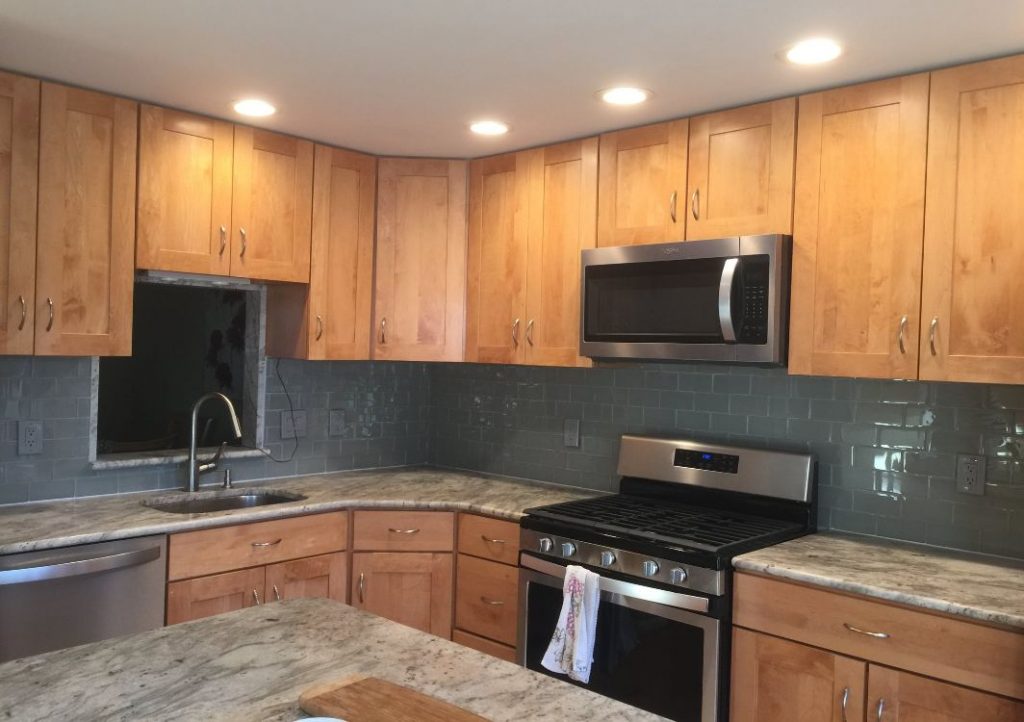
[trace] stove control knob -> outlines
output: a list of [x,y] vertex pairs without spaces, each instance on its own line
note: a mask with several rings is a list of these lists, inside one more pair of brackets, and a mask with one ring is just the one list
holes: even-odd
[[561,544],[561,552],[562,556],[567,558],[575,555],[577,550],[576,545],[570,542],[565,542]]
[[672,584],[677,584],[677,585],[685,583],[688,577],[688,574],[686,570],[682,568],[673,568],[670,573],[670,580]]
[[545,537],[540,539],[538,543],[539,550],[544,553],[548,553],[552,551],[553,545],[553,541],[549,538]]
[[601,566],[606,567],[610,567],[616,563],[616,557],[614,553],[610,551],[602,551],[600,557],[600,562]]
[[642,572],[645,577],[653,577],[658,573],[660,568],[657,562],[652,560],[645,560],[642,565]]

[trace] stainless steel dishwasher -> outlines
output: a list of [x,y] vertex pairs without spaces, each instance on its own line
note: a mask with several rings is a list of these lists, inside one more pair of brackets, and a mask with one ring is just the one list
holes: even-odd
[[164,621],[164,593],[166,573],[166,536],[152,536],[132,539],[0,556],[0,662],[35,654],[161,627]]

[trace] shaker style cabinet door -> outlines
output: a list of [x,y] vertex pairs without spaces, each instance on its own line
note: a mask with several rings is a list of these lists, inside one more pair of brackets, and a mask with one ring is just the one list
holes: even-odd
[[869,719],[884,722],[1004,722],[1024,722],[1024,702],[1003,697],[876,665],[869,665],[868,677],[867,711]]
[[931,75],[923,286],[921,304],[920,378],[926,380],[967,381],[1024,384],[1024,250],[1021,231],[1024,226],[1024,205],[1021,201],[1024,171],[1024,55],[937,71]]
[[201,274],[228,275],[230,271],[233,134],[233,125],[228,122],[144,104],[140,111],[139,154],[137,268]]
[[917,377],[920,322],[919,305],[924,217],[926,144],[928,123],[928,74],[921,74],[811,94],[800,98],[790,330],[789,371],[795,374],[913,379]]
[[40,84],[38,80],[0,72],[0,354],[30,355],[33,351],[35,299],[36,223],[39,139],[39,106]]
[[44,82],[42,86],[41,108],[35,354],[40,355],[85,355],[118,356],[131,354],[135,235],[135,202],[138,108],[136,102]]
[[245,126],[235,126],[234,137],[232,208],[232,230],[230,273],[234,276],[263,280],[308,283],[310,275],[311,218],[312,212],[314,145],[309,141]]
[[452,591],[453,565],[451,553],[388,552],[357,552],[352,555],[352,606],[447,639],[451,637],[452,619]]
[[461,361],[464,353],[466,286],[466,163],[462,161],[386,158],[378,162],[378,203],[375,284],[374,358],[384,360]]
[[600,138],[598,229],[597,245],[601,247],[658,243],[685,239],[685,205],[688,121],[684,119],[603,134]]
[[527,228],[529,209],[524,154],[511,153],[472,161],[469,166],[469,214],[466,325],[466,361],[489,363],[516,363],[522,361],[526,330],[525,309],[527,262]]
[[733,631],[732,668],[730,714],[731,722],[852,722],[864,720],[864,706],[866,663],[816,648],[736,627]]
[[525,362],[532,365],[581,366],[589,365],[591,360],[579,357],[581,250],[594,247],[596,236],[598,153],[598,138],[590,138],[523,152],[527,159],[529,195],[528,259],[526,282],[527,293],[524,338]]
[[293,560],[266,566],[266,589],[267,601],[279,601],[298,598],[327,598],[342,602],[346,602],[347,578],[347,570],[346,555],[343,551],[331,554]]
[[246,608],[264,603],[265,568],[261,567],[171,582],[167,586],[167,625],[175,624]]
[[796,98],[789,98],[691,118],[689,122],[689,166],[686,201],[686,240],[772,233],[790,234],[792,222]]

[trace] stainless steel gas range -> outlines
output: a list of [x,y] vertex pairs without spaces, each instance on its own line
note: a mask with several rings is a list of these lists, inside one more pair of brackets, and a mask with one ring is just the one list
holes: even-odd
[[679,722],[723,722],[727,719],[732,586],[731,559],[736,555],[810,533],[815,529],[815,462],[809,455],[662,438],[625,435],[621,439],[618,470],[622,477],[619,494],[529,509],[521,522],[519,649],[521,664],[549,675],[540,663],[559,616],[566,565],[583,565],[601,574],[601,601],[589,689]]

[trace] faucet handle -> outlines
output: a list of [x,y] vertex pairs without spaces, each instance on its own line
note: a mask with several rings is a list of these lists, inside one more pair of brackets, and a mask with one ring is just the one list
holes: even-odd
[[201,473],[216,469],[219,461],[228,443],[223,441],[213,456],[198,465],[198,471]]

